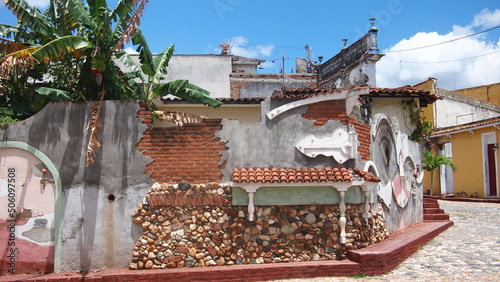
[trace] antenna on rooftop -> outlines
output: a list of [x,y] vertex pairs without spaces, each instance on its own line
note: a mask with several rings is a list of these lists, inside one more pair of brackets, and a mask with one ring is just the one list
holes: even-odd
[[314,62],[312,60],[312,47],[308,45],[305,46],[306,52],[306,58],[307,72],[309,73],[313,72],[313,66]]

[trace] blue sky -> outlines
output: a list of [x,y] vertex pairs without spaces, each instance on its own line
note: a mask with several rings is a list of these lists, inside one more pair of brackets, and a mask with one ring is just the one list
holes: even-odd
[[[295,57],[306,57],[305,45],[312,46],[313,61],[322,55],[325,61],[339,52],[343,45],[342,39],[347,38],[350,45],[368,31],[370,26],[368,18],[377,17],[376,25],[379,30],[379,48],[386,56],[377,64],[377,86],[396,87],[408,84],[415,84],[432,76],[439,80],[439,87],[451,90],[500,82],[500,28],[495,28],[500,26],[500,0],[456,0],[452,1],[406,0],[360,0],[356,1],[322,0],[307,1],[289,0],[195,0],[181,1],[150,0],[141,22],[141,27],[153,52],[161,52],[171,44],[176,44],[176,54],[218,54],[220,50],[219,44],[224,41],[232,44],[232,54],[267,60],[260,72],[280,72],[280,57],[285,57],[285,73],[295,68]],[[403,52],[390,51],[426,46],[463,37],[491,28],[495,29],[488,32],[432,47]],[[14,19],[3,5],[0,9],[1,23],[14,23]],[[34,5],[45,7],[48,0],[29,0]],[[117,0],[108,0],[109,5],[113,7]]]

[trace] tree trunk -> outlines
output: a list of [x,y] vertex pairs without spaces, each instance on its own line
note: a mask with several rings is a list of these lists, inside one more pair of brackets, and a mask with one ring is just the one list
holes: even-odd
[[431,171],[430,174],[431,179],[430,182],[430,190],[429,195],[432,196],[433,188],[433,180],[434,182],[433,175],[433,171]]

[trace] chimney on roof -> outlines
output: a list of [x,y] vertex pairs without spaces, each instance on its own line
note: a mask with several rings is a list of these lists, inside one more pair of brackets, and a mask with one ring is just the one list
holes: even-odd
[[222,47],[221,51],[221,55],[228,55],[229,53],[229,49],[230,45],[226,42],[223,42],[218,46]]
[[344,38],[343,40],[342,38],[343,43],[343,47],[342,50],[346,49],[347,47],[347,45],[348,39]]
[[301,74],[307,73],[307,60],[304,58],[296,58],[295,62],[296,64],[296,73],[300,73]]

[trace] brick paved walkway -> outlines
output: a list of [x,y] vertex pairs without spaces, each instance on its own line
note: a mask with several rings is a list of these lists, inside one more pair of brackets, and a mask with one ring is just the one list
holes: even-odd
[[402,263],[394,270],[384,275],[378,276],[371,276],[360,279],[348,278],[326,278],[285,280],[288,282],[309,281],[402,281],[500,281],[500,203],[461,202],[453,201],[439,201],[440,207],[448,213],[454,225],[439,235]]

